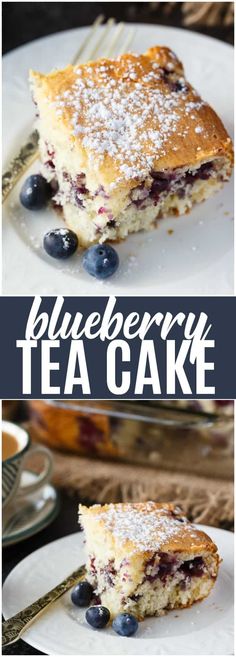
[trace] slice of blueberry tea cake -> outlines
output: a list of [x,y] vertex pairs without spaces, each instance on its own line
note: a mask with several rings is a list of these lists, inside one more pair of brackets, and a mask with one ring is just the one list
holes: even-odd
[[182,64],[170,49],[156,46],[142,55],[126,54],[115,60],[102,59],[77,66],[69,66],[63,70],[44,75],[31,71],[30,80],[34,101],[37,107],[40,154],[42,162],[42,172],[47,181],[58,187],[53,200],[63,208],[63,213],[66,224],[78,237],[80,245],[86,247],[94,243],[125,238],[130,233],[154,227],[157,219],[168,214],[182,214],[188,212],[194,203],[199,203],[213,194],[230,178],[233,157],[231,140],[217,115],[186,80]]
[[190,606],[208,596],[216,580],[220,561],[216,546],[206,534],[198,530],[184,517],[179,509],[171,504],[148,503],[128,503],[97,505],[88,508],[80,506],[80,522],[85,532],[87,556],[86,571],[86,579],[93,587],[96,602],[108,608],[112,619],[121,613],[133,614],[139,621],[148,616],[159,616],[172,609]]

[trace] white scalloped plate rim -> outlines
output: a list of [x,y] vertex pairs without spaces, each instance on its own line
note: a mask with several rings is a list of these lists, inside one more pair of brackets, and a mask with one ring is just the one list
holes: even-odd
[[[120,637],[110,628],[100,631],[96,631],[89,627],[84,620],[85,610],[78,609],[71,604],[69,592],[45,611],[24,634],[22,638],[35,648],[49,655],[156,655],[224,655],[233,654],[233,534],[224,530],[199,525],[198,528],[208,533],[218,546],[222,561],[218,578],[213,590],[208,598],[188,609],[172,611],[162,618],[148,619],[140,623],[137,635],[131,638]],[[50,543],[32,553],[18,564],[9,575],[3,586],[3,612],[5,619],[10,617],[45,593],[71,572],[84,562],[84,533],[76,533]]]
[[[76,254],[66,263],[58,262],[46,255],[41,246],[43,235],[48,229],[60,225],[62,221],[54,212],[49,210],[39,213],[30,213],[21,209],[18,199],[20,185],[17,186],[4,206],[3,231],[3,294],[26,294],[115,295],[214,294],[233,294],[233,180],[222,191],[206,202],[195,207],[191,213],[182,217],[164,219],[155,231],[133,235],[117,246],[120,258],[120,267],[115,276],[106,281],[97,281],[85,273],[81,264],[81,255]],[[140,51],[157,43],[168,45],[174,49],[185,64],[187,76],[206,100],[212,104],[221,117],[231,135],[233,134],[233,47],[216,40],[193,32],[170,27],[140,24],[136,26],[136,35],[132,46],[133,50]],[[80,38],[86,34],[88,28],[79,28],[36,40],[11,52],[3,58],[3,116],[4,168],[32,128],[33,109],[27,82],[27,70],[31,67],[45,72],[55,66],[62,67],[68,63],[77,49]],[[31,171],[37,171],[39,166],[36,162]],[[175,230],[169,235],[168,230]]]

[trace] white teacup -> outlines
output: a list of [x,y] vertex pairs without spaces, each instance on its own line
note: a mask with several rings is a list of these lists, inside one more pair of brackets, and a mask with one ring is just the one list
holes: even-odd
[[[2,504],[3,508],[8,504],[14,495],[26,495],[34,492],[49,480],[52,470],[52,457],[48,449],[40,445],[31,445],[29,435],[25,429],[17,425],[7,421],[2,421]],[[26,461],[29,455],[30,457],[34,454],[36,455],[43,454],[45,463],[42,472],[38,475],[37,480],[33,483],[23,487],[20,484],[22,470],[26,468]]]

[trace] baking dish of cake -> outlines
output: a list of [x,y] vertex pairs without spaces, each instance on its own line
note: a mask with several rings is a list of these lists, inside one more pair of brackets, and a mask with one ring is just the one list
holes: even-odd
[[147,616],[161,616],[169,610],[190,606],[208,596],[217,578],[220,559],[216,546],[208,536],[194,527],[182,514],[180,509],[171,504],[160,504],[152,502],[143,503],[127,503],[100,505],[95,505],[89,508],[80,505],[79,519],[85,533],[87,557],[86,570],[86,578],[92,585],[99,602],[108,608],[112,618],[122,612],[133,613],[140,621]]
[[28,405],[32,437],[55,449],[80,455],[123,461],[176,471],[192,472],[197,474],[233,479],[233,402],[225,400],[181,400],[153,402],[104,401],[30,400]]
[[123,55],[114,60],[102,59],[77,66],[54,71],[46,75],[30,71],[30,82],[37,113],[37,126],[40,137],[40,152],[43,176],[58,187],[54,199],[55,203],[63,208],[63,215],[67,226],[77,234],[81,246],[86,247],[93,243],[123,239],[130,233],[153,228],[160,217],[172,214],[183,214],[190,211],[193,205],[207,199],[229,179],[233,160],[232,143],[220,119],[185,78],[183,65],[171,50],[162,46],[155,46],[142,55],[131,54]]

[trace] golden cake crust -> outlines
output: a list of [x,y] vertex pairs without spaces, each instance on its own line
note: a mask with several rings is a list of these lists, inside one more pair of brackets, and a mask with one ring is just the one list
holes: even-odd
[[[141,552],[144,558],[148,557],[154,551],[180,553],[193,555],[201,553],[213,553],[218,561],[217,547],[207,534],[197,529],[187,521],[182,514],[179,508],[170,503],[143,502],[145,503],[128,503],[97,505],[88,508],[80,504],[79,512],[82,517],[82,525],[84,517],[96,522],[105,535],[112,541],[114,549],[118,551],[125,550],[129,553],[137,553]],[[127,518],[126,526],[130,521],[130,535],[135,535],[136,531],[135,527],[132,527],[132,518],[135,526],[135,515],[129,515],[136,512],[139,517],[137,526],[137,538],[139,536],[139,526],[143,535],[140,542],[138,538],[137,541],[126,538],[126,533],[121,527],[117,517],[120,514]],[[151,519],[150,525],[145,533],[145,517]],[[145,541],[149,549],[144,549]],[[110,519],[107,519],[110,514]]]
[[124,612],[133,613],[140,621],[146,616],[159,616],[171,609],[189,606],[195,601],[203,599],[210,593],[218,574],[219,558],[216,546],[206,534],[196,529],[181,513],[180,509],[171,503],[157,503],[149,501],[141,503],[127,503],[98,505],[88,508],[80,506],[81,523],[85,530],[87,558],[86,567],[86,576],[104,606],[109,607],[112,619],[119,613]]
[[203,102],[198,94],[185,79],[182,64],[168,48],[157,46],[138,56],[130,54],[124,55],[115,60],[102,59],[75,67],[69,66],[63,70],[44,75],[31,71],[30,75],[34,97],[38,105],[42,118],[54,123],[64,136],[70,139],[70,147],[77,152],[82,170],[94,168],[97,178],[105,189],[135,188],[138,180],[143,179],[149,174],[151,169],[159,171],[198,164],[212,158],[224,156],[229,159],[229,169],[233,162],[232,143],[220,119],[207,103]]

